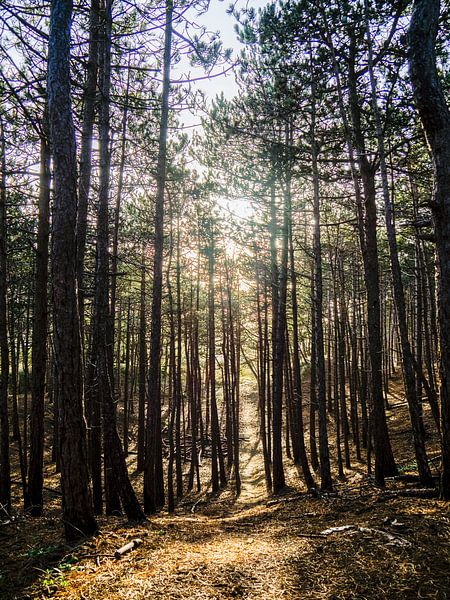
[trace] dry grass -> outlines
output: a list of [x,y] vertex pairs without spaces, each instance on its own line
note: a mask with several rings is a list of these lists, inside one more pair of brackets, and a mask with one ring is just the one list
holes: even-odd
[[[162,513],[141,527],[127,527],[121,518],[100,518],[101,533],[73,549],[64,545],[59,517],[59,499],[52,494],[44,518],[34,519],[19,512],[15,521],[1,528],[0,599],[53,598],[101,600],[136,599],[291,599],[304,598],[320,600],[450,598],[450,517],[448,505],[435,499],[405,498],[394,494],[415,485],[403,481],[389,482],[387,494],[378,490],[364,477],[364,466],[354,463],[355,469],[347,474],[347,481],[341,482],[335,495],[315,500],[304,493],[294,466],[288,466],[287,473],[292,492],[275,504],[267,501],[262,473],[261,453],[256,440],[257,421],[252,393],[248,388],[243,407],[242,421],[244,437],[241,462],[244,491],[238,499],[230,489],[215,497],[188,496],[178,508],[175,516]],[[400,383],[395,381],[391,391],[398,396],[389,415],[395,454],[404,471],[412,471],[414,462],[406,406],[402,403]],[[137,536],[143,540],[143,544],[120,560],[113,559],[115,549]],[[322,535],[324,529],[351,524],[353,528]],[[429,437],[430,451],[436,451],[436,434]],[[47,485],[56,488],[55,476],[49,471]],[[431,432],[432,426],[428,412],[425,419]]]

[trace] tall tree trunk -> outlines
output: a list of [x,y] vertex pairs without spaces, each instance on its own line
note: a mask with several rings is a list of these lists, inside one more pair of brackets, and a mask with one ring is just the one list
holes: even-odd
[[[128,115],[129,89],[130,87],[130,59],[128,59],[128,70],[124,101],[124,106],[122,118],[121,132],[120,155],[118,183],[117,190],[116,203],[114,211],[114,221],[111,266],[111,297],[110,302],[111,306],[112,330],[114,334],[114,325],[116,313],[117,280],[118,276],[118,258],[119,241],[120,219],[125,165],[126,143]],[[120,353],[119,355],[117,386],[120,392]],[[119,328],[118,340],[117,345],[120,350],[120,330]],[[114,348],[114,339],[111,344]]]
[[409,409],[414,441],[415,454],[421,483],[425,485],[434,485],[427,458],[419,402],[417,395],[413,356],[408,335],[405,301],[394,219],[394,212],[389,187],[383,131],[378,104],[376,84],[373,66],[372,43],[370,32],[370,27],[367,14],[367,0],[365,0],[366,20],[366,29],[368,44],[368,61],[371,90],[372,109],[374,114],[384,202],[386,227],[389,247],[393,286],[400,336],[404,374],[406,387],[406,396]]
[[145,260],[145,242],[142,249],[141,265],[140,298],[139,323],[139,349],[138,382],[139,395],[138,406],[138,429],[137,452],[137,470],[140,472],[144,471],[145,465],[145,404],[146,382],[147,356],[147,341],[146,337],[147,333],[146,320],[146,283]]
[[[176,228],[176,297],[177,311],[176,315],[177,319],[177,350],[175,393],[176,404],[175,417],[175,454],[176,476],[176,495],[177,499],[181,499],[183,495],[183,478],[181,448],[181,434],[182,392],[182,313],[181,290],[181,246],[180,223],[180,209],[178,208]],[[186,442],[185,438],[183,446],[186,452]]]
[[[100,33],[100,0],[91,0],[89,32],[89,48],[84,97],[80,155],[80,170],[78,184],[77,239],[77,261],[76,265],[77,273],[79,315],[80,313],[81,340],[83,347],[85,341],[84,336],[85,256],[88,219],[88,208],[91,183],[92,161],[92,144],[96,105]],[[88,457],[92,486],[94,512],[101,515],[103,500],[102,496],[101,451],[101,408],[94,389],[94,374],[93,359],[88,364],[86,370],[86,415],[88,426]],[[90,353],[93,357],[97,351],[91,343]]]
[[170,274],[173,251],[172,202],[170,206],[169,222],[171,223],[170,232],[170,254],[167,271],[167,291],[170,327],[169,342],[169,375],[171,382],[169,397],[169,417],[168,430],[169,452],[167,471],[167,509],[169,513],[173,513],[175,508],[175,501],[173,481],[175,454],[174,430],[177,407],[177,372],[176,339],[174,305]]
[[76,239],[77,183],[76,144],[72,117],[70,83],[70,31],[72,12],[72,0],[53,0],[51,9],[47,84],[50,137],[53,155],[54,175],[54,199],[52,231],[52,271],[56,383],[60,413],[59,430],[62,492],[63,496],[63,515],[66,538],[72,540],[94,533],[97,527],[92,508],[86,450],[86,434],[83,410],[82,360],[76,282]]
[[[341,71],[333,44],[328,21],[322,5],[320,6],[326,29],[326,38],[332,54],[333,69],[335,74],[338,94],[339,109],[343,123],[355,194],[359,237],[364,269],[364,276],[367,299],[367,316],[368,342],[370,362],[371,404],[371,428],[374,440],[375,458],[375,480],[378,485],[383,486],[385,476],[396,475],[397,471],[388,432],[383,395],[381,367],[382,347],[381,342],[378,255],[376,232],[376,211],[374,177],[374,171],[367,158],[361,124],[361,105],[357,89],[357,76],[354,63],[356,50],[354,37],[350,40],[349,57],[348,61],[349,73],[348,79],[351,126],[347,115],[341,81]],[[361,191],[360,178],[362,182],[364,191],[364,199]],[[357,163],[359,168],[359,175],[356,168]]]
[[432,153],[434,172],[434,182],[433,199],[431,205],[434,223],[439,269],[439,300],[441,403],[442,458],[441,485],[441,494],[444,499],[450,500],[450,259],[450,111],[447,105],[437,70],[436,63],[435,43],[438,30],[440,4],[439,0],[415,0],[409,31],[409,55],[410,73],[415,101]]
[[[240,496],[241,490],[240,459],[240,385],[241,363],[241,324],[239,312],[236,317],[237,323],[236,324],[230,315],[230,320],[232,335],[232,383],[233,387],[232,404],[233,432],[233,448],[234,456],[233,460],[234,466],[234,477],[236,494]],[[229,310],[231,316],[231,288],[229,288]],[[238,306],[239,304],[239,293],[238,295]]]
[[[127,306],[127,320],[126,331],[125,354],[125,367],[124,380],[123,403],[123,448],[125,457],[128,457],[128,437],[129,431],[130,387],[130,366],[131,344],[131,299],[129,296]],[[120,387],[119,392],[120,394]]]
[[[258,385],[259,397],[260,431],[260,438],[262,443],[262,447],[266,486],[268,491],[272,489],[272,483],[269,452],[268,454],[266,419],[267,391],[267,358],[266,354],[267,342],[267,318],[262,318],[266,316],[266,310],[262,311],[260,295],[261,295],[260,286],[260,281],[261,277],[260,270],[260,262],[255,248],[256,272],[256,297],[258,330],[258,345],[259,367],[259,387]],[[267,307],[267,286],[265,283],[264,288],[264,307]]]
[[222,335],[223,375],[222,379],[223,387],[223,402],[225,410],[226,421],[225,430],[227,457],[227,470],[229,475],[233,464],[233,429],[231,413],[231,375],[230,338],[229,323],[226,318],[225,309],[224,285],[221,279],[220,283],[221,293],[221,313]]
[[[48,139],[44,134],[41,139],[40,172],[40,184],[35,283],[32,340],[32,388],[31,411],[30,456],[28,475],[28,483],[29,503],[31,507],[31,513],[34,517],[42,514],[43,500],[43,467],[44,445],[44,410],[45,380],[47,364],[47,340],[48,318],[47,308],[48,298],[47,290],[48,276],[50,188],[50,148]],[[45,113],[43,121],[45,126],[48,117]]]
[[349,443],[349,427],[346,402],[345,360],[346,354],[345,331],[346,312],[345,295],[345,284],[342,260],[342,256],[339,256],[336,267],[339,273],[340,286],[339,313],[337,318],[338,340],[339,368],[339,391],[340,413],[344,446],[344,451],[345,465],[347,469],[351,469]]
[[[22,336],[21,341],[23,364],[24,387],[23,394],[23,433],[24,463],[25,471],[27,474],[28,466],[28,450],[29,444],[28,423],[29,415],[28,402],[29,380],[29,371],[30,327],[30,313],[32,298],[31,284],[27,291],[26,317],[25,322],[25,335]],[[28,483],[27,481],[26,494],[24,500],[26,504],[28,501]]]
[[[378,485],[383,486],[385,476],[397,475],[397,471],[388,432],[383,394],[382,363],[382,343],[380,305],[379,263],[378,258],[375,174],[374,166],[368,160],[362,131],[361,116],[361,105],[357,90],[357,79],[353,57],[355,49],[353,44],[349,64],[349,98],[353,138],[357,154],[357,159],[365,197],[362,198],[357,174],[353,174],[362,254],[364,267],[364,275],[367,299],[367,313],[368,345],[370,361],[371,401],[371,426],[375,456],[375,480]],[[352,167],[355,163],[352,149],[349,154]]]
[[221,444],[220,427],[218,413],[216,391],[216,357],[215,346],[216,342],[215,325],[215,251],[215,232],[212,226],[209,232],[210,238],[208,246],[208,345],[208,364],[210,391],[211,431],[211,446],[212,460],[211,471],[212,491],[217,492],[221,486],[225,486],[227,481]]
[[[315,329],[316,310],[313,300],[311,303],[311,340],[310,373],[310,399],[309,422],[309,444],[310,448],[311,466],[315,472],[319,469],[319,459],[317,447],[316,425],[317,401],[317,385],[316,366],[317,362],[316,357],[316,340]],[[311,270],[312,274],[311,281],[311,298],[314,299],[314,265],[312,262]]]
[[12,384],[12,416],[13,438],[16,443],[19,460],[19,467],[20,471],[24,504],[27,505],[27,481],[22,434],[20,426],[20,422],[18,404],[21,391],[19,374],[20,356],[20,341],[22,336],[23,324],[21,315],[17,315],[18,319],[17,333],[15,333],[14,324],[14,304],[12,301],[11,306],[11,313],[9,321],[10,325],[11,374]]
[[141,520],[145,518],[130,482],[121,441],[117,431],[112,362],[112,318],[109,301],[109,221],[108,214],[110,170],[110,148],[109,131],[111,52],[112,6],[112,0],[106,0],[102,8],[101,55],[101,74],[100,78],[102,95],[100,110],[99,137],[100,167],[100,179],[97,224],[97,253],[94,324],[94,333],[97,337],[95,362],[98,397],[102,407],[106,505],[107,515],[120,509],[120,502],[130,520]]
[[355,267],[353,264],[352,319],[350,331],[351,358],[350,363],[350,386],[351,408],[352,433],[354,443],[356,447],[356,452],[357,460],[361,462],[360,431],[358,411],[358,349],[357,338],[358,334],[357,329],[357,308],[356,308],[358,289],[358,280]]
[[334,403],[334,416],[336,432],[336,454],[339,478],[344,480],[344,475],[342,455],[342,434],[343,428],[342,424],[341,401],[341,375],[340,371],[342,363],[341,349],[339,345],[340,339],[340,327],[338,309],[337,278],[336,269],[337,271],[337,256],[338,250],[336,248],[330,258],[333,283],[333,314],[334,336],[334,367],[333,371]]
[[198,424],[200,424],[200,443],[202,451],[203,449],[203,444],[201,404],[201,372],[199,356],[199,345],[198,316],[200,305],[200,270],[198,263],[197,267],[196,294],[195,309],[193,310],[192,323],[191,353],[192,400],[191,423],[192,446],[191,465],[190,469],[188,489],[192,489],[194,480],[194,476],[196,476],[197,490],[199,492],[201,486],[197,442]]
[[148,398],[146,444],[146,463],[144,473],[144,507],[146,512],[153,513],[164,504],[164,485],[162,455],[161,410],[161,383],[160,379],[161,345],[161,315],[162,293],[164,229],[164,202],[166,179],[166,163],[169,108],[170,78],[172,35],[173,1],[166,0],[166,16],[163,65],[163,81],[161,115],[159,134],[159,145],[157,165],[157,189],[155,205],[154,229],[153,290],[151,316],[151,331],[149,365],[148,382]]
[[277,286],[275,322],[274,341],[272,350],[273,360],[272,405],[272,470],[273,492],[277,493],[283,490],[286,484],[283,464],[282,445],[282,418],[283,396],[283,379],[285,352],[286,326],[287,282],[288,252],[288,232],[289,220],[288,207],[290,191],[290,172],[286,174],[288,180],[283,195],[283,218],[281,232],[281,253]]
[[293,346],[292,353],[293,389],[293,408],[292,415],[294,422],[294,428],[296,434],[293,438],[293,443],[297,445],[294,448],[294,457],[300,463],[306,486],[310,490],[315,489],[315,482],[310,469],[307,456],[304,435],[302,383],[299,344],[299,328],[298,309],[297,286],[297,276],[295,264],[295,259],[293,235],[292,207],[290,203],[289,208],[289,244],[290,266],[291,293],[292,315],[292,342]]
[[9,513],[11,506],[10,452],[9,447],[8,389],[9,369],[9,355],[7,325],[7,250],[6,237],[7,233],[6,214],[6,144],[4,122],[0,115],[1,174],[0,186],[0,355],[1,361],[0,384],[0,505]]
[[[319,435],[319,451],[321,486],[321,491],[332,491],[332,481],[329,454],[326,407],[326,390],[325,383],[326,379],[324,349],[323,322],[323,293],[322,270],[322,255],[320,225],[320,196],[318,162],[319,147],[316,138],[316,125],[315,102],[313,102],[311,113],[311,125],[310,129],[313,183],[314,245],[314,294],[315,328],[313,334],[315,338],[315,357],[316,361],[315,374],[317,396]],[[311,91],[313,99],[315,95],[314,73],[312,65],[312,76]]]
[[80,157],[80,168],[78,184],[77,240],[77,264],[78,296],[81,328],[84,328],[84,265],[87,229],[88,204],[91,181],[92,161],[92,145],[97,87],[99,36],[99,22],[100,0],[91,0],[89,31],[89,47],[84,97]]
[[[231,398],[232,446],[234,473],[235,486],[236,494],[239,495],[241,491],[241,479],[240,474],[239,451],[240,382],[240,320],[239,315],[235,316],[233,309],[232,294],[232,279],[230,275],[228,262],[225,261],[226,286],[229,336],[230,370]],[[238,306],[239,304],[239,294],[238,296]]]

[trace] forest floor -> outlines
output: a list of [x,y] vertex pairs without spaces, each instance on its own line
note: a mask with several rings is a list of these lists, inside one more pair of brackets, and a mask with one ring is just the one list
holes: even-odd
[[[242,492],[237,499],[231,487],[215,496],[208,494],[186,496],[173,516],[163,512],[137,527],[129,526],[120,517],[99,518],[100,534],[74,547],[67,547],[63,541],[57,490],[58,477],[48,464],[46,484],[49,505],[42,518],[34,519],[23,512],[17,512],[13,520],[0,528],[0,599],[55,598],[96,600],[141,599],[316,599],[320,600],[450,598],[450,506],[434,498],[412,497],[418,485],[407,478],[389,481],[385,490],[376,489],[364,475],[365,465],[355,462],[343,481],[337,481],[336,493],[316,498],[307,494],[293,465],[286,462],[288,487],[285,496],[267,498],[261,451],[258,440],[258,420],[254,384],[244,380],[242,394],[241,431],[241,464]],[[403,474],[414,473],[414,460],[406,407],[399,382],[393,382],[389,423],[396,458]],[[143,541],[140,546],[118,560],[114,558],[114,551],[136,537]],[[431,457],[437,453],[437,434],[430,434],[428,443]],[[434,430],[427,410],[425,419],[428,430]]]

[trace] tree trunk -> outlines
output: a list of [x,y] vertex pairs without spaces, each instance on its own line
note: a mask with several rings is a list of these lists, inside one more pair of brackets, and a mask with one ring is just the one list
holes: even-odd
[[215,272],[215,232],[212,226],[209,232],[210,238],[208,246],[208,324],[208,364],[210,391],[211,431],[211,471],[212,491],[217,492],[221,486],[225,486],[227,482],[221,444],[216,392],[216,380],[215,325],[215,284],[214,280]]
[[99,0],[91,0],[89,32],[89,48],[84,96],[80,157],[80,170],[78,184],[77,242],[77,264],[78,296],[81,327],[84,328],[84,264],[87,228],[88,204],[91,180],[92,162],[92,145],[97,87],[98,59],[99,33],[99,18],[100,4]]
[[[130,57],[128,60],[128,70],[121,129],[120,159],[116,203],[114,211],[114,221],[112,250],[111,267],[111,292],[110,297],[112,326],[114,326],[116,311],[117,280],[118,276],[118,259],[119,240],[120,220],[123,186],[125,163],[128,110],[130,79]],[[117,385],[120,392],[120,351],[119,352]],[[119,328],[117,345],[120,350],[120,326]],[[114,327],[110,330],[114,333]],[[111,346],[114,347],[114,339]]]
[[[378,485],[383,486],[385,477],[398,474],[390,442],[386,419],[383,391],[382,366],[382,338],[381,329],[379,269],[377,235],[377,225],[375,179],[375,172],[367,157],[361,122],[361,106],[357,91],[357,81],[352,54],[349,61],[349,98],[353,132],[353,138],[357,154],[357,159],[365,197],[361,198],[358,176],[353,175],[355,189],[360,237],[364,268],[364,275],[367,299],[367,313],[368,345],[370,361],[371,401],[371,426],[373,438],[375,455],[375,480]],[[350,157],[351,165],[355,164],[352,151]],[[351,52],[356,51],[353,45]]]
[[145,465],[145,404],[146,382],[147,354],[147,341],[146,337],[147,333],[146,322],[146,283],[145,260],[145,244],[143,244],[141,263],[140,299],[139,322],[139,354],[138,377],[139,400],[138,403],[138,430],[137,453],[137,470],[140,472],[144,471]]
[[[126,331],[125,354],[125,367],[124,380],[123,403],[123,448],[125,457],[128,457],[128,437],[129,431],[130,385],[130,365],[131,343],[131,299],[129,296],[127,306],[127,320]],[[120,387],[119,392],[120,394]]]
[[[315,136],[315,103],[312,107],[311,136],[311,148],[314,196],[313,200],[314,204],[314,292],[315,330],[313,334],[315,338],[315,356],[316,362],[315,373],[318,413],[319,435],[319,452],[321,483],[321,491],[332,491],[332,481],[329,454],[326,407],[326,392],[325,383],[326,379],[324,349],[323,322],[323,293],[322,270],[322,255],[320,225],[320,197],[318,163],[318,146]],[[315,94],[314,77],[313,73],[312,84],[312,98]]]
[[96,375],[95,379],[98,391],[98,398],[102,407],[106,510],[108,515],[120,510],[120,502],[130,520],[141,520],[145,519],[129,479],[123,448],[117,431],[112,362],[112,319],[109,300],[109,221],[108,214],[110,170],[110,154],[109,125],[111,56],[112,0],[105,0],[100,48],[101,52],[101,74],[100,79],[102,95],[100,110],[99,137],[100,167],[100,178],[97,223],[97,257],[94,317],[93,327],[97,340],[94,344],[96,351],[95,361]]
[[[47,340],[48,318],[47,308],[48,296],[47,292],[48,272],[49,219],[50,201],[50,148],[48,139],[44,135],[41,139],[39,207],[36,260],[35,286],[32,340],[32,390],[31,411],[30,456],[28,476],[29,505],[33,516],[42,515],[43,499],[42,491],[43,487],[44,424],[44,411],[45,379],[47,363]],[[44,124],[48,116],[44,115]]]
[[[317,385],[316,366],[317,362],[316,357],[316,342],[315,327],[316,311],[314,302],[311,302],[311,329],[312,333],[311,346],[310,369],[310,399],[309,422],[309,440],[311,464],[313,470],[317,472],[319,468],[319,459],[317,447],[316,426],[317,400]],[[314,295],[314,265],[312,265],[311,290],[311,299]]]
[[[175,454],[176,476],[176,495],[177,499],[181,499],[183,495],[183,476],[182,467],[181,444],[182,383],[182,320],[181,285],[181,251],[180,228],[180,216],[178,211],[177,218],[176,237],[176,297],[177,311],[176,315],[177,319],[176,371],[175,388],[175,400],[176,404],[175,411]],[[183,446],[186,452],[186,442]]]
[[288,250],[288,232],[289,220],[288,207],[290,191],[290,165],[286,174],[288,180],[283,195],[283,219],[281,231],[281,254],[278,275],[276,299],[276,307],[273,337],[274,341],[272,350],[273,362],[272,401],[272,470],[273,492],[278,493],[284,489],[286,484],[283,464],[282,445],[282,416],[283,394],[283,379],[285,352],[286,324],[287,284]]
[[144,506],[146,512],[153,513],[160,507],[164,505],[164,486],[162,456],[161,417],[161,384],[160,379],[162,283],[163,271],[164,217],[164,202],[166,179],[166,161],[169,106],[172,33],[173,0],[166,0],[166,16],[163,67],[163,82],[161,116],[159,135],[159,145],[157,165],[157,189],[155,205],[154,228],[153,290],[151,316],[151,331],[148,382],[148,398],[146,444],[146,462],[144,474]]
[[63,497],[63,515],[66,538],[72,540],[96,532],[97,525],[93,515],[89,483],[85,437],[86,433],[83,411],[82,360],[76,282],[76,226],[77,204],[77,175],[75,134],[72,117],[70,90],[70,30],[72,11],[72,0],[53,0],[51,10],[48,67],[48,103],[50,134],[53,155],[54,175],[54,197],[52,239],[52,270],[55,359],[60,420],[59,427],[62,493]]
[[[413,357],[408,335],[404,292],[398,251],[393,208],[389,187],[384,142],[384,137],[378,105],[376,83],[373,67],[372,44],[366,6],[369,75],[371,87],[372,110],[374,114],[382,183],[386,226],[389,248],[393,285],[400,335],[403,365],[406,388],[406,396],[408,404],[413,434],[416,458],[421,484],[434,486],[433,480],[429,466],[426,452],[421,414],[417,393]],[[416,339],[420,339],[418,331]],[[421,360],[419,365],[421,369]]]
[[3,117],[0,116],[1,171],[0,190],[0,354],[1,360],[0,383],[0,488],[0,503],[9,514],[11,507],[10,451],[9,446],[8,390],[9,368],[9,355],[7,325],[7,252],[6,237],[7,233],[6,216],[6,143]]
[[[381,366],[382,346],[381,342],[378,255],[376,232],[376,210],[374,176],[374,171],[367,158],[361,124],[361,105],[357,89],[357,76],[354,63],[356,50],[354,37],[350,41],[348,67],[349,105],[352,129],[347,115],[341,81],[341,70],[335,52],[329,27],[322,5],[321,12],[325,21],[327,42],[332,54],[333,67],[337,84],[339,107],[343,123],[355,192],[359,239],[363,260],[367,302],[367,322],[370,363],[371,403],[371,427],[374,439],[375,455],[375,480],[378,485],[383,486],[385,476],[396,475],[397,471],[388,433],[383,395]],[[364,188],[364,203],[361,191],[360,177]],[[359,175],[355,167],[356,161],[359,168]]]
[[295,265],[295,260],[293,236],[292,208],[289,204],[289,244],[290,266],[291,292],[292,316],[292,342],[293,346],[292,353],[293,389],[293,407],[292,416],[294,423],[293,428],[296,433],[293,437],[294,449],[294,457],[301,466],[304,479],[308,490],[315,488],[315,482],[310,469],[307,456],[304,435],[302,383],[299,344],[299,336],[298,332],[299,328],[298,309],[297,286],[297,277]]
[[434,172],[434,182],[433,199],[431,204],[434,223],[439,269],[439,300],[441,403],[442,457],[441,486],[441,494],[444,499],[450,500],[450,259],[450,114],[438,75],[436,64],[435,44],[438,28],[440,4],[439,0],[415,0],[409,31],[409,55],[410,73],[415,101],[432,153]]
[[[266,415],[267,393],[267,358],[266,354],[267,342],[267,318],[264,318],[264,325],[263,324],[263,315],[261,306],[260,291],[260,262],[255,249],[256,271],[256,297],[258,330],[258,345],[259,367],[259,384],[258,388],[259,394],[260,437],[262,443],[262,447],[266,486],[268,491],[272,489],[272,482],[270,464],[270,458],[268,453],[267,440]],[[267,284],[264,287],[264,307],[267,307]],[[264,317],[266,316],[266,311],[264,311]]]

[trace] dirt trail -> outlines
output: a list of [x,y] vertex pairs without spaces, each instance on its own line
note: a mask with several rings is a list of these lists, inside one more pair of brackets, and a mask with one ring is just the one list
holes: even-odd
[[256,393],[254,380],[246,379],[241,382],[240,431],[241,440],[240,447],[240,457],[241,493],[236,503],[239,508],[245,505],[258,503],[266,499],[267,495],[264,472],[264,466],[262,452],[262,444],[259,437],[259,419]]
[[[278,521],[266,523],[267,493],[265,482],[263,461],[259,438],[259,422],[254,380],[242,381],[240,425],[241,440],[240,459],[242,489],[238,500],[228,488],[217,499],[192,513],[152,518],[149,531],[136,530],[135,535],[144,538],[144,545],[120,563],[103,560],[96,570],[96,577],[88,579],[81,573],[72,573],[70,588],[58,593],[57,597],[64,598],[109,599],[220,599],[224,598],[273,599],[291,596],[296,584],[289,573],[287,557],[292,556],[309,543],[305,540],[287,540],[284,535],[284,523]],[[106,549],[101,546],[94,551],[107,554]]]

